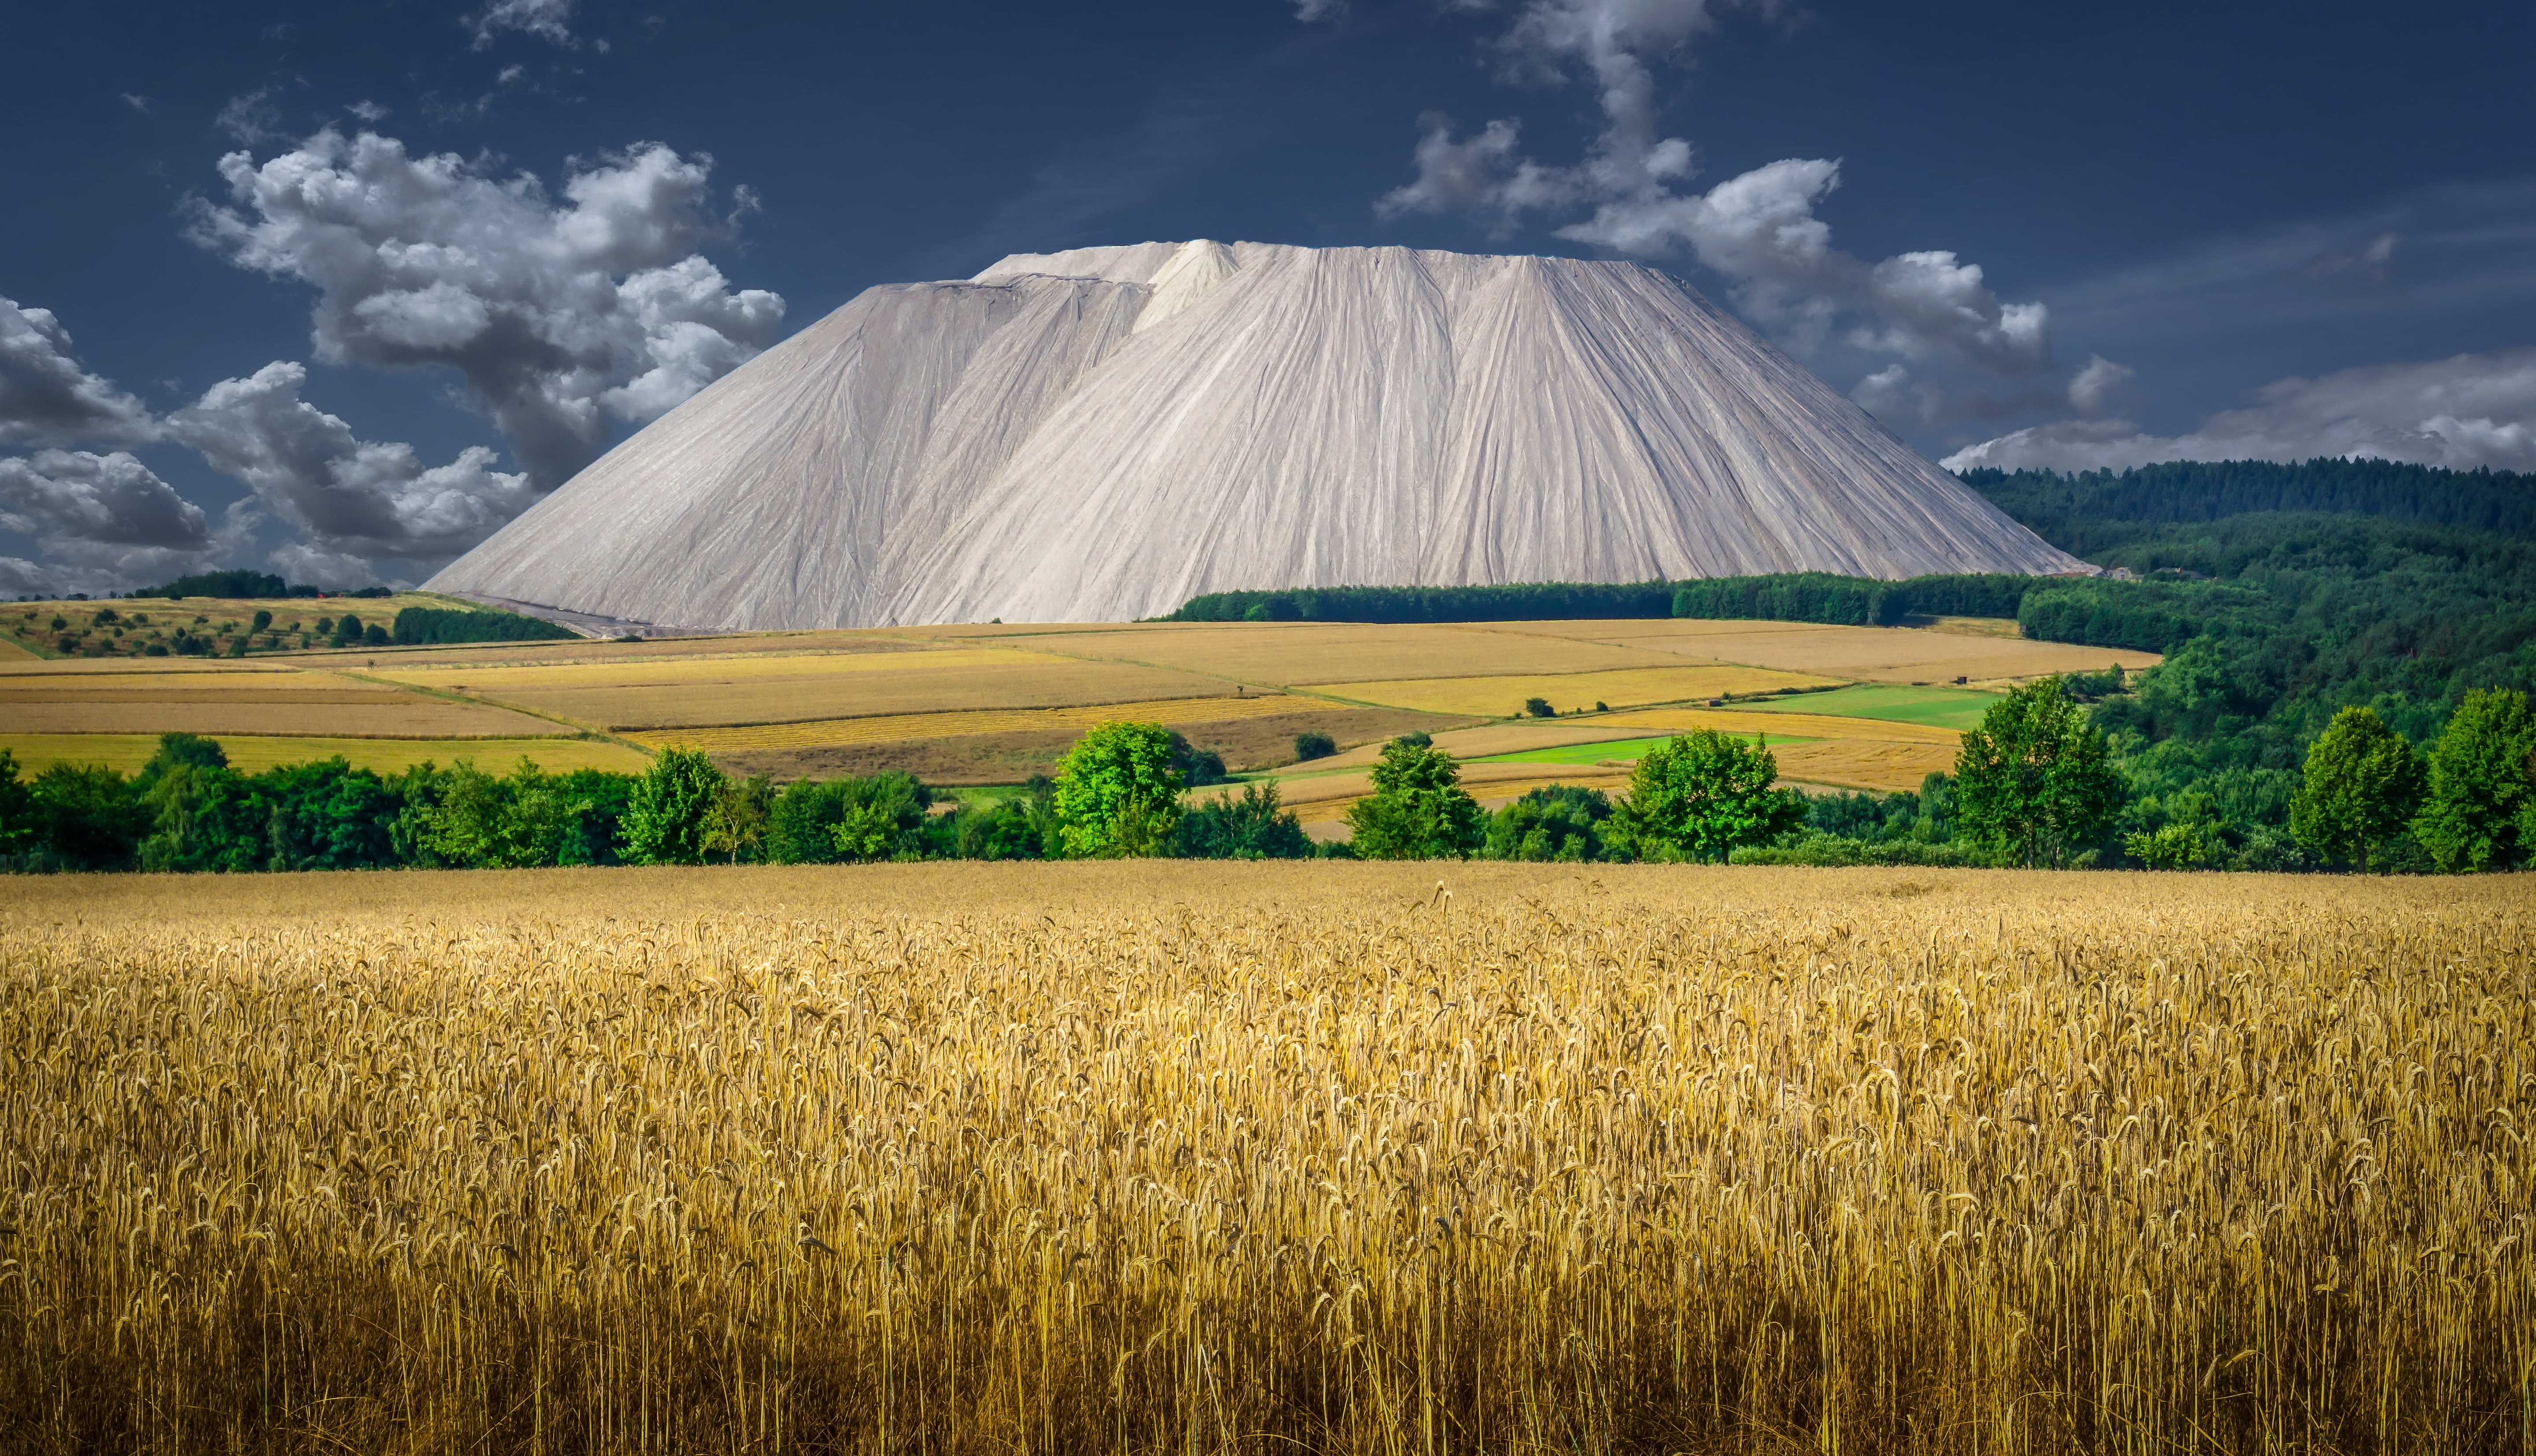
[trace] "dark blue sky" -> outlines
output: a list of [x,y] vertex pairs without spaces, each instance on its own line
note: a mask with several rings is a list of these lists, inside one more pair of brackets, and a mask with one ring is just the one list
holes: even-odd
[[[482,484],[522,469],[523,395],[485,342],[434,351],[373,319],[312,340],[321,296],[354,311],[377,285],[312,234],[266,235],[261,258],[204,222],[211,207],[250,229],[275,214],[231,191],[223,155],[269,163],[326,128],[397,139],[409,157],[457,154],[488,187],[528,172],[560,209],[569,177],[655,142],[711,174],[679,201],[690,236],[613,266],[617,279],[698,251],[728,287],[782,295],[782,324],[715,325],[737,351],[675,359],[691,386],[877,283],[969,274],[1007,252],[1185,236],[1637,257],[1677,272],[1775,336],[1934,457],[2007,436],[1966,462],[2119,463],[2195,453],[2367,453],[2536,468],[2536,159],[2525,79],[2536,70],[2536,5],[1700,5],[1694,0],[1524,0],[1486,8],[1366,0],[1306,22],[1281,0],[1075,7],[402,2],[372,5],[23,7],[6,23],[14,74],[0,105],[12,205],[0,211],[0,293],[73,341],[20,328],[15,357],[130,397],[101,414],[10,426],[1,389],[0,555],[57,585],[302,541],[304,562],[411,580],[535,490]],[[1828,232],[1829,260],[1732,232],[1718,186],[1786,159],[1838,161],[1838,185],[1792,203]],[[246,438],[204,392],[281,361],[306,366],[304,385],[265,377],[264,422],[331,416],[348,435],[304,458]],[[486,503],[475,523],[417,525],[416,480],[476,445],[497,454],[448,490]],[[1520,131],[1378,214],[1377,200],[1415,183],[1430,111],[1449,150],[1504,118]],[[657,326],[630,363],[539,367],[541,389],[595,399],[670,353]],[[352,440],[411,443],[414,464],[330,518]],[[1690,165],[1599,179],[1577,163],[1669,137],[1688,142]],[[1602,207],[1676,220],[1622,250],[1574,231]],[[97,527],[96,512],[170,510],[165,491],[204,509],[198,526]],[[1941,299],[1877,264],[1940,249],[1954,256]],[[450,245],[446,217],[384,222],[372,246]],[[633,429],[642,411],[584,403],[582,451]],[[561,284],[532,286],[548,354],[577,305]],[[1632,68],[1649,86],[1644,126],[1597,89]],[[1548,202],[1511,203],[1506,178],[1527,158],[1551,179]],[[264,518],[219,538],[221,510],[253,486]],[[164,483],[149,488],[93,463],[120,447]],[[2049,333],[2014,327],[2031,302]]]

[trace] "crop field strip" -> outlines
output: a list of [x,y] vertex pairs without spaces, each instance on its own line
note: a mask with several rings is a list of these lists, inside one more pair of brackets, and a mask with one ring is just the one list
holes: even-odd
[[1234,694],[1235,684],[1180,672],[1000,648],[949,648],[905,654],[845,654],[674,660],[637,665],[601,664],[470,669],[381,667],[376,676],[519,706],[565,720],[628,731],[731,727],[949,711],[1058,708]]
[[1428,677],[1383,681],[1326,682],[1303,685],[1301,691],[1420,711],[1506,717],[1521,716],[1528,698],[1543,697],[1559,713],[1591,708],[1599,701],[1624,707],[1832,685],[1832,679],[1743,666],[1719,665],[1622,668],[1555,674]]
[[711,753],[905,741],[994,733],[1043,731],[1076,733],[1105,722],[1126,719],[1159,723],[1169,727],[1293,715],[1316,706],[1312,700],[1278,694],[1186,698],[1065,708],[957,711],[836,719],[742,727],[661,729],[632,734],[638,741],[654,747],[687,747]]
[[1026,644],[1035,650],[1209,674],[1264,686],[1295,688],[1306,683],[1351,683],[1422,677],[1570,673],[1589,670],[1679,665],[1660,653],[1601,644],[1581,644],[1464,624],[1230,623],[1170,623],[1100,632],[1032,635]]
[[1955,745],[1876,741],[1851,738],[1789,743],[1774,750],[1782,780],[1795,784],[1894,792],[1917,791],[1931,773],[1952,773],[1958,751]]
[[1684,732],[1706,728],[1747,737],[1755,733],[1793,735],[1810,738],[1928,744],[1952,750],[1960,744],[1960,731],[1933,725],[1792,711],[1755,714],[1733,708],[1668,706],[1598,715],[1597,721],[1617,728],[1630,728],[1641,734],[1652,731]]
[[[465,758],[489,771],[506,771],[524,755],[554,774],[588,768],[640,774],[651,760],[643,752],[610,741],[562,736],[443,738],[337,737],[302,734],[222,734],[220,741],[231,766],[246,773],[342,756],[354,767],[391,775],[427,761],[444,766]],[[0,748],[10,751],[24,770],[36,771],[53,763],[101,764],[129,774],[145,766],[158,749],[158,733],[35,733],[0,730]]]
[[34,880],[0,903],[0,1041],[13,1054],[0,1130],[10,1206],[2,1418],[31,1450],[454,1450],[1412,1451],[2494,1452],[2521,1444],[2536,1361],[2534,908],[2513,882],[1640,867],[1092,864],[467,874],[462,911],[445,874],[268,878],[246,904],[230,882]]
[[330,672],[265,666],[221,670],[133,670],[125,665],[49,664],[44,670],[0,669],[0,719],[11,731],[41,734],[192,732],[213,735],[248,734],[332,737],[449,738],[517,738],[569,731],[543,720],[497,706],[445,701],[391,685],[359,681]]
[[1636,620],[1553,621],[1496,624],[1504,630],[1845,679],[1906,684],[1944,684],[1961,675],[1977,682],[2020,679],[2060,672],[2098,671],[2117,664],[2128,670],[2154,665],[2162,660],[2156,653],[2023,640],[1918,627],[1851,627],[1790,622],[1674,618]]
[[1950,688],[1863,684],[1796,698],[1736,703],[1736,711],[1776,715],[1799,714],[1919,724],[1961,731],[1977,728],[1991,705],[2000,700],[1997,694]]

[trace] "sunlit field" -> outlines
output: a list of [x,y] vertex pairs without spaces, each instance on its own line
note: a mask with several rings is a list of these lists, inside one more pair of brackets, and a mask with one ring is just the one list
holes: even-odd
[[2527,1448],[2536,1344],[2528,1133],[2536,1111],[2530,900],[2518,879],[2441,880],[1313,863],[1082,864],[20,880],[0,904],[1,1424],[13,1450],[432,1452],[2517,1451]]

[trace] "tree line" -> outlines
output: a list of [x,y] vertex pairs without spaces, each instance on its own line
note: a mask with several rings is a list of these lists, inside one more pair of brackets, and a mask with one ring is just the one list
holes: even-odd
[[[790,783],[728,775],[693,750],[665,750],[643,774],[547,773],[526,758],[499,776],[465,761],[383,776],[337,758],[243,775],[213,738],[170,732],[139,774],[58,762],[27,781],[9,751],[0,750],[0,867],[19,870],[215,871],[1114,857],[1270,858],[1324,857],[1783,863],[2231,867],[2231,847],[2209,825],[2189,818],[2124,832],[2127,784],[2111,741],[2086,709],[2084,680],[2050,678],[2008,692],[1963,739],[1952,774],[1931,774],[1917,794],[1807,794],[1778,786],[1775,756],[1763,744],[1705,729],[1672,737],[1642,756],[1617,800],[1593,787],[1549,785],[1488,812],[1460,782],[1460,764],[1424,733],[1390,739],[1370,769],[1370,791],[1348,808],[1348,840],[1315,845],[1270,782],[1191,802],[1185,790],[1223,780],[1221,761],[1157,724],[1115,722],[1093,728],[1070,749],[1056,774],[1012,793],[960,800],[903,772]],[[2304,865],[2475,871],[2523,867],[2536,853],[2536,711],[2521,692],[2474,692],[2426,753],[2366,707],[2345,708],[2307,753],[2287,817]]]

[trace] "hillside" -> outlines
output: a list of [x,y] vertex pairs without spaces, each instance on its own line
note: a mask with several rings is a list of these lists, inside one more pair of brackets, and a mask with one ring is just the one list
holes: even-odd
[[1631,263],[1194,242],[1010,257],[970,281],[876,287],[726,378],[615,449],[435,579],[432,589],[641,623],[774,629],[1008,620],[1086,621],[1154,617],[1204,592],[1262,587],[1638,581],[1809,570],[1887,579],[1944,572],[2049,573],[2084,569],[1905,446],[1852,403],[1674,278]]

